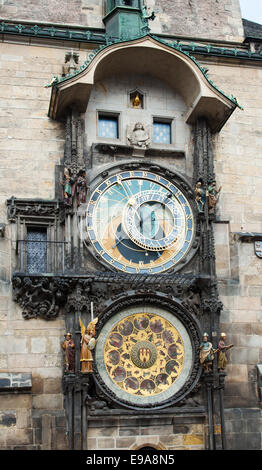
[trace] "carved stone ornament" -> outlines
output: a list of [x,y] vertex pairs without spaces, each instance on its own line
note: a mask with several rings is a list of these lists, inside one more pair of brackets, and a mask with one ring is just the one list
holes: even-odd
[[262,258],[262,241],[255,241],[254,243],[255,253],[257,257]]
[[205,312],[209,314],[213,313],[218,315],[223,308],[223,303],[219,300],[217,296],[213,295],[215,296],[211,296],[202,300],[202,307],[204,311]]
[[12,281],[13,285],[13,299],[19,304],[22,309],[22,314],[25,319],[38,318],[49,320],[57,317],[61,306],[66,302],[68,293],[72,288],[74,284],[74,281],[56,277],[51,278],[43,277],[31,277],[15,276]]
[[23,199],[18,199],[12,196],[7,202],[7,216],[9,221],[14,222],[18,216],[24,217],[47,217],[52,218],[59,213],[59,202],[55,200],[56,201],[51,201]]
[[142,123],[138,122],[133,126],[128,126],[127,133],[127,140],[129,144],[129,145],[140,148],[141,149],[146,149],[149,147],[150,143],[150,137],[149,126],[145,127]]

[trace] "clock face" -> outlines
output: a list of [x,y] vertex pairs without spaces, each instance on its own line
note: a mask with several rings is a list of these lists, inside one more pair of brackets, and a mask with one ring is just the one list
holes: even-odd
[[96,348],[95,357],[98,372],[106,387],[120,400],[124,400],[135,406],[152,406],[167,402],[184,386],[190,374],[193,358],[191,341],[186,329],[179,319],[172,314],[158,307],[144,305],[124,309],[109,320],[101,330]]
[[104,261],[119,270],[129,273],[142,273],[151,274],[163,272],[173,267],[185,257],[191,246],[194,234],[194,223],[192,209],[184,195],[176,186],[163,177],[148,171],[126,171],[110,177],[102,182],[95,190],[91,196],[87,210],[87,228],[89,239],[96,251]]

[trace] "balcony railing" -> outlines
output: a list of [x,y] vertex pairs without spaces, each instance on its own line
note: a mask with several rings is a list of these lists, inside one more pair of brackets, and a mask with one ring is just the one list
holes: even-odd
[[70,243],[63,241],[31,240],[28,239],[24,240],[17,240],[16,250],[17,258],[17,266],[16,270],[20,272],[24,272],[28,274],[51,273],[58,273],[63,274],[65,270],[67,252],[67,248]]

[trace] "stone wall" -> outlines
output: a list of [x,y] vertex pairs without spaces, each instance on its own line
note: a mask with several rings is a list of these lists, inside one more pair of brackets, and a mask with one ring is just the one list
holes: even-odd
[[26,20],[40,22],[44,22],[68,24],[74,24],[98,28],[103,28],[102,18],[103,4],[102,0],[62,0],[58,3],[53,0],[3,0],[0,4],[0,17],[11,19]]
[[[0,221],[7,224],[5,231],[5,237],[0,239],[0,371],[4,373],[32,373],[32,389],[25,394],[13,394],[11,390],[0,391],[1,410],[0,427],[0,448],[48,448],[65,448],[65,430],[63,402],[63,396],[61,392],[62,354],[60,343],[64,334],[64,321],[62,317],[50,322],[34,319],[27,322],[23,319],[20,307],[12,301],[12,291],[11,280],[12,272],[15,268],[15,256],[16,224],[8,224],[6,210],[6,200],[12,196],[26,198],[54,199],[55,195],[55,165],[59,164],[64,152],[64,128],[62,124],[50,120],[47,116],[50,94],[50,88],[45,88],[54,74],[61,74],[66,48],[52,48],[22,44],[2,43],[0,58],[0,170],[2,178],[0,200]],[[43,418],[48,422],[53,430],[52,442],[45,435],[46,424],[42,429]],[[86,51],[81,52],[86,58]]]
[[89,422],[88,439],[87,445],[89,450],[109,449],[130,450],[138,449],[144,446],[152,446],[158,449],[175,450],[203,450],[205,447],[205,432],[206,428],[203,416],[190,417],[186,416],[166,416],[162,415],[161,417],[131,417],[125,416],[118,418],[90,418]]
[[258,394],[256,378],[256,365],[262,361],[262,331],[261,286],[262,260],[255,255],[253,242],[240,241],[236,234],[240,232],[262,232],[261,174],[262,158],[262,135],[260,129],[262,94],[260,85],[262,73],[261,66],[243,66],[240,73],[238,66],[217,65],[208,63],[210,78],[226,92],[230,92],[237,96],[239,102],[244,109],[235,111],[221,132],[215,138],[215,167],[218,185],[222,187],[219,203],[219,217],[222,223],[216,224],[216,242],[217,274],[219,279],[220,297],[224,305],[221,317],[221,330],[228,334],[227,342],[236,345],[229,353],[230,362],[226,382],[225,407],[258,407]]
[[200,0],[147,0],[148,7],[155,11],[157,18],[150,26],[153,32],[199,38],[233,41],[239,41],[243,40],[243,30],[239,0],[220,0],[215,2],[212,0],[198,1]]
[[[241,13],[238,0],[221,0],[217,1],[211,0],[200,1],[196,0],[147,0],[146,3],[150,11],[155,10],[156,18],[152,23],[150,20],[150,27],[153,33],[160,33],[193,37],[233,41],[241,41],[243,38],[243,28],[241,18]],[[2,6],[0,2],[0,17],[11,19],[37,21],[56,23],[75,24],[98,28],[105,27],[102,21],[103,9],[103,0],[62,0],[54,5],[54,0],[2,0]]]
[[226,422],[227,444],[229,450],[233,449],[236,450],[257,450],[261,449],[262,443],[262,432],[261,434],[262,426],[262,414],[260,409],[254,408],[230,408],[226,410],[225,415]]

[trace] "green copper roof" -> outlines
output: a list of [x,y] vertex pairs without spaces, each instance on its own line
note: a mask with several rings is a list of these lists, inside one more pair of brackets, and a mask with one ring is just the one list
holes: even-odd
[[[127,35],[123,36],[119,39],[115,39],[109,38],[106,39],[106,44],[103,44],[89,54],[88,58],[81,67],[73,73],[67,75],[63,77],[54,77],[50,84],[46,87],[54,86],[71,79],[86,70],[89,65],[100,51],[114,44],[119,43],[129,42],[140,38],[148,36],[160,43],[167,45],[173,49],[181,52],[192,60],[197,66],[212,87],[218,91],[222,94],[228,99],[241,109],[243,109],[238,103],[236,98],[233,95],[229,96],[216,86],[211,79],[207,76],[207,70],[197,61],[195,57],[190,54],[185,48],[189,45],[182,44],[178,41],[168,41],[158,37],[158,36],[148,33],[131,38]],[[210,48],[213,46],[209,46]],[[192,44],[191,49],[192,51]]]

